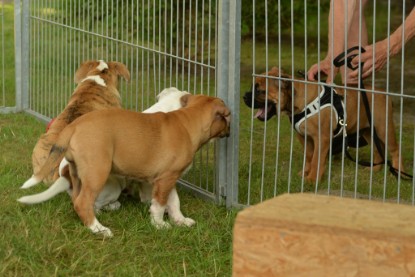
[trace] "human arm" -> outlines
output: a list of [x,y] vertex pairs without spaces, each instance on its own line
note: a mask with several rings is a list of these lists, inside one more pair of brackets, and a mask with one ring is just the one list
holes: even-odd
[[[352,25],[359,22],[359,6],[358,4],[359,0],[331,0],[330,9],[328,21],[329,22],[328,29],[328,51],[326,57],[318,63],[311,66],[308,72],[308,80],[317,80],[319,71],[327,75],[326,83],[332,83],[334,78],[338,74],[339,69],[333,66],[333,58],[345,51],[345,40],[346,40]],[[347,6],[347,13],[346,10],[346,4]]]
[[[361,70],[362,78],[366,78],[370,76],[373,70],[378,71],[382,69],[385,65],[387,63],[388,57],[394,56],[400,52],[403,46],[402,41],[405,43],[415,36],[415,9],[414,7],[405,20],[403,24],[396,29],[390,36],[390,37],[383,40],[379,41],[374,44],[370,45],[365,48],[366,52],[356,57],[352,60],[352,64],[355,68],[358,65],[359,61],[364,64]],[[356,82],[358,81],[359,70],[358,69],[349,73],[349,79]],[[404,39],[402,39],[403,32],[404,30]],[[389,52],[388,49],[388,39],[389,41]]]

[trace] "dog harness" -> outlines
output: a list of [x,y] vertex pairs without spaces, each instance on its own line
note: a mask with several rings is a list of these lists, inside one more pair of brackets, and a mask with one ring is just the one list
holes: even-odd
[[[306,119],[315,115],[321,110],[328,108],[333,108],[334,113],[337,123],[336,127],[333,132],[334,138],[338,136],[343,132],[345,125],[344,119],[345,117],[345,111],[344,104],[340,95],[338,95],[334,88],[323,85],[320,95],[311,102],[305,106],[305,108],[299,113],[294,115],[292,123],[294,128],[300,135],[306,135],[301,132],[300,127],[301,125]],[[333,97],[333,103],[332,100],[332,95]]]

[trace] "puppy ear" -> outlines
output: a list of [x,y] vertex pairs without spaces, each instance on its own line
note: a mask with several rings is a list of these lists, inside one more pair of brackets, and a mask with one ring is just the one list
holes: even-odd
[[224,118],[228,123],[230,120],[230,114],[231,114],[229,109],[223,104],[221,105],[217,105],[215,109],[215,115],[219,117]]
[[181,107],[186,107],[189,101],[189,99],[193,96],[190,94],[187,94],[183,95],[180,99]]
[[275,73],[273,74],[278,75],[279,69],[278,71],[278,67],[275,66],[271,68],[270,73]]
[[98,66],[99,62],[90,60],[91,61],[86,61],[82,63],[75,73],[74,80],[75,83],[77,84],[81,82],[82,80],[86,78],[89,72],[90,71]]
[[122,63],[118,62],[110,62],[109,65],[110,69],[112,69],[120,76],[122,76],[128,83],[130,80],[130,73],[126,66]]

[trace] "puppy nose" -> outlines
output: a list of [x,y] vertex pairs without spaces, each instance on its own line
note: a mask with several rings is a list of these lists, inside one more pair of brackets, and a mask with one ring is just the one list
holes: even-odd
[[252,92],[246,92],[244,96],[243,97],[244,102],[248,107],[252,107],[252,94],[253,96]]

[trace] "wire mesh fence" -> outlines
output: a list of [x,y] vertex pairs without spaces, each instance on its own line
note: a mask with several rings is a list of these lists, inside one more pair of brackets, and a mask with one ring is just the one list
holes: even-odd
[[[121,82],[120,91],[124,108],[137,111],[143,110],[155,103],[157,94],[165,88],[173,87],[196,94],[216,96],[216,69],[217,3],[211,0],[186,2],[173,0],[125,1],[110,0],[106,1],[80,1],[74,0],[50,1],[29,1],[30,45],[26,46],[30,54],[29,99],[28,112],[46,121],[54,117],[63,110],[75,87],[73,80],[74,72],[83,61],[102,59],[106,61],[116,61],[124,63],[131,72],[131,83]],[[200,150],[194,160],[192,169],[180,181],[185,185],[191,187],[209,198],[217,199],[215,159],[216,144],[209,144]]]
[[[413,42],[407,43],[395,57],[389,57],[391,42],[385,50],[388,57],[383,70],[371,73],[363,84],[345,84],[340,76],[336,77],[334,87],[343,100],[344,105],[347,136],[340,134],[339,139],[334,139],[338,122],[332,95],[328,100],[330,109],[323,105],[323,97],[320,93],[326,77],[322,75],[317,76],[318,86],[296,71],[306,72],[319,61],[319,70],[323,70],[326,53],[335,53],[338,46],[329,37],[340,43],[341,52],[356,45],[366,46],[388,38],[399,25],[404,25],[406,17],[412,9],[413,3],[385,1],[348,1],[318,1],[317,3],[288,1],[253,1],[246,14],[251,16],[252,27],[248,32],[251,54],[241,69],[251,73],[251,78],[241,75],[241,81],[245,90],[253,93],[248,95],[241,113],[240,149],[240,170],[239,203],[250,205],[283,193],[306,192],[414,204],[414,181],[401,174],[395,175],[390,172],[389,161],[399,170],[413,174],[414,168],[414,123],[413,116],[414,94],[412,79],[414,63]],[[268,111],[268,117],[262,122],[254,117],[264,117],[257,110],[247,107],[261,104]],[[369,108],[371,118],[368,125],[362,92],[366,92],[370,103]],[[294,128],[297,116],[303,112],[304,120],[298,131]],[[335,16],[331,9],[341,9],[346,20]],[[360,139],[355,146],[351,142],[356,133]],[[363,161],[380,165],[370,167],[361,165]],[[349,140],[348,146],[336,153],[335,146],[341,148]],[[339,75],[347,76],[346,68],[342,67]],[[376,133],[380,139],[380,150],[376,144]],[[335,69],[333,65],[327,73],[333,73]],[[351,154],[352,161],[347,158],[347,151]],[[328,58],[331,65],[335,55]],[[354,10],[347,6],[354,4]],[[318,105],[312,108],[311,103]],[[368,36],[364,30],[366,25]]]
[[0,85],[0,108],[3,108],[10,104],[6,102],[5,83],[5,44],[4,27],[5,29],[4,22],[4,11],[5,13],[4,5],[3,1],[0,1],[0,33]]
[[[414,181],[389,172],[389,160],[398,170],[413,174],[414,170],[415,127],[413,117],[414,99],[413,70],[415,63],[412,41],[403,44],[402,50],[393,56],[389,55],[382,70],[371,73],[364,83],[344,84],[344,77],[349,73],[345,67],[340,68],[333,86],[342,100],[343,113],[334,110],[335,94],[330,92],[325,99],[330,108],[321,106],[326,76],[318,75],[315,82],[297,73],[298,69],[306,72],[338,47],[333,41],[341,41],[341,52],[356,45],[365,46],[390,37],[412,11],[413,3],[409,1],[333,1],[334,5],[328,0],[312,1],[218,1],[208,0],[180,1],[176,0],[128,1],[107,0],[103,1],[29,1],[25,0],[29,10],[30,43],[22,43],[22,52],[29,51],[30,70],[27,87],[30,92],[26,111],[46,121],[55,116],[64,108],[74,88],[73,73],[82,61],[92,59],[116,60],[125,63],[130,70],[132,78],[130,83],[122,83],[120,90],[125,108],[140,111],[154,103],[156,94],[170,85],[194,93],[217,95],[225,99],[232,111],[232,135],[227,141],[209,145],[195,157],[193,170],[184,177],[183,183],[211,199],[225,198],[227,206],[251,205],[283,193],[307,192],[415,204]],[[343,115],[345,133],[337,131],[339,114]],[[343,8],[344,23],[334,12],[334,7]],[[295,129],[292,124],[304,110],[305,117]],[[362,91],[367,93],[369,104],[369,117],[366,111]],[[373,168],[360,165],[357,161],[380,163]],[[381,139],[380,150],[376,145],[376,133]],[[387,52],[392,48],[390,40],[386,40]],[[325,73],[332,74],[338,69],[332,67]],[[270,113],[261,122],[265,109]],[[250,97],[244,97],[246,91],[251,92]],[[347,159],[347,152],[351,154],[352,160]],[[342,146],[354,138],[355,142]],[[328,60],[331,65],[334,54]],[[317,69],[324,69],[321,63]]]

